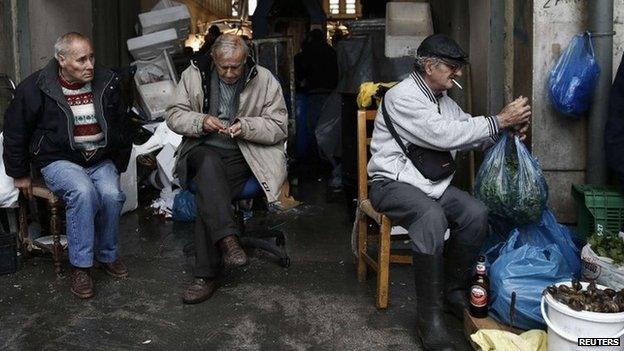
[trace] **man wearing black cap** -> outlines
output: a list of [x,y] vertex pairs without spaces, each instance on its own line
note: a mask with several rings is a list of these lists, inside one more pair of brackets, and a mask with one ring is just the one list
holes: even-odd
[[[457,151],[491,144],[502,129],[518,126],[522,139],[528,127],[531,111],[526,98],[521,97],[509,104],[498,115],[474,117],[464,112],[445,92],[457,84],[454,79],[462,76],[462,66],[468,63],[467,56],[457,43],[447,36],[438,34],[426,38],[418,48],[414,73],[387,92],[376,119],[371,146],[372,156],[368,165],[368,173],[372,180],[370,198],[375,209],[387,215],[394,223],[407,229],[412,242],[417,298],[417,325],[424,349],[454,350],[443,317],[444,306],[459,317],[467,305],[467,289],[471,270],[487,231],[487,208],[469,194],[450,185],[454,170],[454,158]],[[444,236],[447,228],[451,230],[451,236],[445,248]]]

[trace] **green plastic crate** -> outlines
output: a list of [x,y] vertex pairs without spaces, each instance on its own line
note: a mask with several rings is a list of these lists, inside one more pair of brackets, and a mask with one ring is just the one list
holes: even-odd
[[576,184],[572,186],[572,194],[577,204],[577,231],[582,237],[587,237],[596,231],[599,224],[603,229],[613,233],[618,233],[624,224],[624,198],[617,188],[611,186],[580,184]]

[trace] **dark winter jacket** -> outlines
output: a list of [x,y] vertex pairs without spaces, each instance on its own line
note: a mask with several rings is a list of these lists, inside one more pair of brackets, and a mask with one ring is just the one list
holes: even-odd
[[609,104],[609,114],[606,125],[605,134],[605,149],[607,161],[609,166],[617,175],[621,188],[624,193],[624,55],[620,64],[611,90]]
[[36,172],[56,160],[67,160],[84,167],[92,166],[106,159],[111,159],[120,173],[127,169],[131,148],[131,127],[126,116],[126,110],[120,95],[120,79],[117,74],[108,69],[96,67],[93,81],[91,82],[96,116],[105,136],[105,145],[89,158],[85,157],[83,153],[75,147],[73,135],[74,120],[72,112],[58,81],[59,65],[54,58],[43,69],[34,73],[20,83],[16,90],[14,98],[6,111],[4,125],[4,149],[3,156],[7,175],[16,178],[30,176],[31,164]]

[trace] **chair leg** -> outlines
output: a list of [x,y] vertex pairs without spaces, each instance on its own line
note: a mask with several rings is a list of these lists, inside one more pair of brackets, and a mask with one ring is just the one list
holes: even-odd
[[26,257],[30,254],[30,242],[28,226],[28,209],[29,203],[25,196],[21,194],[19,196],[19,244],[23,255]]
[[58,204],[50,204],[50,228],[53,238],[53,245],[52,252],[55,272],[57,275],[61,274],[61,259],[63,251],[60,240],[61,231],[61,227],[60,210]]
[[358,221],[358,247],[357,245],[358,254],[357,277],[359,282],[363,282],[366,280],[367,270],[367,266],[363,256],[367,251],[367,239],[368,223],[366,215],[361,215]]
[[391,242],[390,237],[391,225],[389,220],[384,216],[382,220],[379,237],[378,257],[377,264],[378,262],[377,279],[377,297],[376,305],[378,309],[386,309],[388,306],[389,278],[390,254],[390,246]]

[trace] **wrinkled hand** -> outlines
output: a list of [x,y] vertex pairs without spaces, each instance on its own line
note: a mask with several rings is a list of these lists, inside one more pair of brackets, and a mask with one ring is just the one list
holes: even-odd
[[221,133],[231,138],[234,138],[239,137],[242,131],[241,122],[237,122],[232,125],[224,129],[219,131]]
[[531,113],[531,107],[528,103],[528,98],[521,96],[515,100],[504,107],[502,111],[498,115],[498,122],[501,129],[513,126],[522,125],[528,123],[530,119]]
[[210,115],[206,115],[204,118],[203,123],[203,128],[204,132],[217,132],[225,130],[226,128],[220,120],[216,117]]
[[22,177],[24,178],[20,178],[14,179],[14,183],[15,187],[19,189],[28,199],[31,199],[33,194],[32,187],[32,182],[30,177]]

